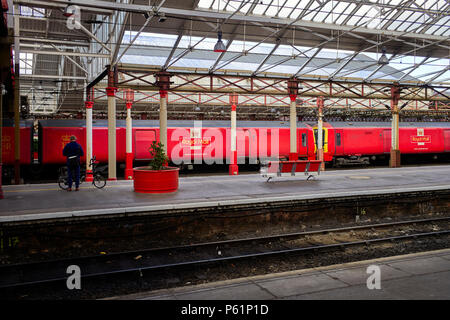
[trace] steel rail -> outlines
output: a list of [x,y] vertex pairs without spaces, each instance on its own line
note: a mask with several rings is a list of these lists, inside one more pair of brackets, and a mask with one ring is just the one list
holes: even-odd
[[[196,244],[171,247],[162,247],[143,250],[123,252],[104,255],[90,256],[21,264],[13,264],[0,266],[0,275],[7,275],[7,269],[17,270],[19,281],[7,283],[2,283],[0,276],[0,290],[2,289],[63,281],[67,280],[67,275],[63,273],[61,276],[51,277],[44,279],[36,279],[24,280],[28,275],[22,271],[27,269],[32,270],[36,270],[39,265],[42,266],[56,264],[60,266],[67,266],[91,260],[99,263],[119,257],[142,255],[159,251],[194,250],[201,247],[218,247],[222,245],[260,241],[264,241],[297,237],[320,234],[324,234],[358,230],[379,228],[424,223],[429,223],[450,220],[450,217],[441,217],[439,218],[412,220],[395,222],[327,229],[259,237],[200,243]],[[405,239],[439,235],[450,234],[450,230],[439,231],[387,237],[329,244],[322,244],[305,247],[291,248],[264,252],[260,252],[198,260],[186,261],[153,265],[128,268],[121,268],[113,270],[81,274],[81,278],[92,278],[109,275],[131,273],[139,273],[141,276],[143,271],[207,264],[269,256],[318,250],[330,248],[341,248],[352,246]]]

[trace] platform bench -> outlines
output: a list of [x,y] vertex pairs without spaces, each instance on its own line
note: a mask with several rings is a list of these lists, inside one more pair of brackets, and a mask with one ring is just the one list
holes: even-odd
[[262,177],[267,178],[268,183],[272,178],[276,177],[289,176],[295,176],[303,173],[308,176],[307,180],[315,177],[311,174],[317,171],[317,175],[321,174],[320,173],[320,168],[323,161],[317,160],[297,160],[293,161],[269,161],[262,164],[260,171]]

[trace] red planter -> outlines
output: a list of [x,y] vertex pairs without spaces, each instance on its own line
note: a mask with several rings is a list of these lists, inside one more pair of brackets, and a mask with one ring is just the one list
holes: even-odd
[[173,167],[168,167],[163,170],[151,170],[146,167],[139,167],[133,168],[134,180],[134,191],[141,193],[168,193],[176,191],[178,188],[179,168]]

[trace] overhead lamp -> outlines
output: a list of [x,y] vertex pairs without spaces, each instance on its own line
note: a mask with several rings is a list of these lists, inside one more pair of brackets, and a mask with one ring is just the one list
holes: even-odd
[[382,49],[382,54],[378,61],[378,64],[381,65],[385,65],[389,64],[389,61],[386,55],[386,50],[384,46]]
[[222,41],[222,31],[218,31],[218,40],[214,47],[214,52],[225,52],[226,50],[226,48],[223,42]]

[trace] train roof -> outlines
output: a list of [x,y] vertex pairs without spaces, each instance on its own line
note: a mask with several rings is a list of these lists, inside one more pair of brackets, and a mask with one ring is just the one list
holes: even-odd
[[[33,126],[34,122],[34,120],[20,120],[20,127],[29,127]],[[14,119],[3,119],[2,123],[3,125],[3,127],[13,127],[14,125]]]
[[[332,121],[328,122],[324,121],[325,127],[346,128],[391,128],[391,121],[382,122]],[[39,125],[43,127],[85,127],[87,122],[83,119],[53,119],[51,120],[40,120]],[[283,128],[289,128],[289,121],[241,121],[237,120],[237,127],[246,127],[250,128],[254,127]],[[450,122],[400,122],[400,127],[405,128],[427,127],[450,128]],[[202,127],[230,127],[230,121],[222,120],[195,120],[200,123]],[[133,120],[133,127],[159,127],[159,120]],[[194,127],[194,120],[168,120],[168,127]],[[317,126],[317,121],[307,121],[303,122],[297,122],[297,128],[306,128],[309,126],[313,127]],[[107,120],[93,120],[93,127],[107,127],[108,123]],[[116,127],[126,127],[126,120],[117,120]]]
[[[81,119],[59,119],[57,120],[40,120],[39,125],[43,127],[86,127],[86,121]],[[282,127],[289,128],[289,121],[241,121],[237,120],[237,127],[271,127],[278,128]],[[230,121],[219,120],[196,120],[195,122],[200,122],[202,127],[230,127]],[[159,120],[133,120],[133,127],[159,127]],[[168,127],[194,127],[194,120],[168,120]],[[93,120],[93,127],[107,127],[108,123],[107,120]],[[117,120],[116,125],[118,127],[126,127],[126,120]],[[300,127],[307,128],[306,124],[302,122],[298,122],[297,126]]]

